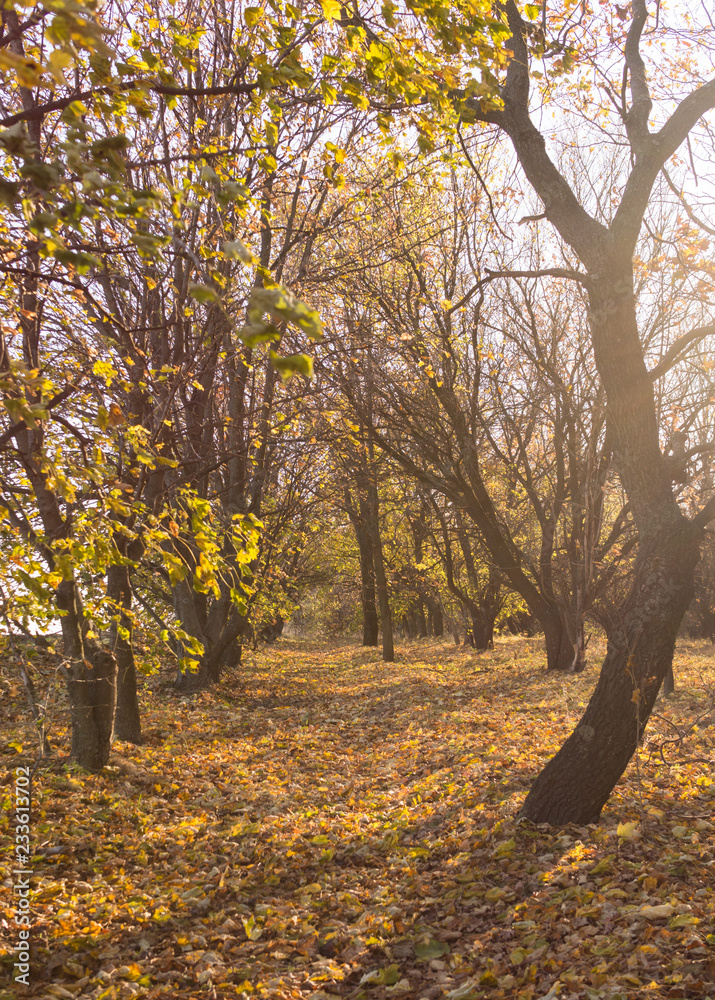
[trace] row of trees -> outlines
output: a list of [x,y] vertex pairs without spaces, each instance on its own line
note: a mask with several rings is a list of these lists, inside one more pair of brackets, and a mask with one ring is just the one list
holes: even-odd
[[[112,736],[141,740],[134,631],[139,622],[156,629],[176,655],[179,687],[207,686],[239,662],[244,643],[277,635],[304,588],[327,582],[336,545],[356,552],[364,641],[394,658],[394,627],[414,636],[462,627],[478,649],[489,646],[496,622],[542,629],[550,670],[583,669],[589,619],[606,627],[610,647],[592,701],[573,737],[539,777],[523,809],[529,818],[551,822],[594,820],[631,755],[672,661],[674,638],[691,597],[704,528],[715,512],[712,476],[708,203],[685,183],[705,154],[710,133],[698,124],[715,103],[715,89],[667,49],[671,29],[701,31],[660,18],[647,34],[648,5],[634,0],[632,16],[509,3],[370,9],[326,0],[312,8],[281,4],[109,4],[100,15],[75,0],[2,5],[2,149],[4,154],[0,374],[6,417],[1,435],[3,612],[8,629],[60,628],[76,759],[94,770],[106,763]],[[540,133],[532,118],[532,84],[553,109],[553,125]],[[655,127],[647,61],[652,60],[662,109]],[[603,71],[605,51],[619,68]]]

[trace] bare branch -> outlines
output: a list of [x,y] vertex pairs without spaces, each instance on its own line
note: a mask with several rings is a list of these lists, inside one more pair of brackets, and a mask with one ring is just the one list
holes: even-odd
[[715,229],[696,216],[692,208],[685,198],[683,192],[678,189],[664,166],[661,171],[671,191],[675,194],[690,220],[703,230],[711,235],[715,236]]
[[569,279],[577,281],[588,287],[590,283],[588,276],[582,272],[561,268],[554,267],[541,269],[529,270],[493,270],[489,268],[485,269],[489,280],[501,277],[518,278],[528,278],[555,277]]
[[28,19],[6,35],[0,38],[0,47],[6,47],[10,46],[15,42],[21,39],[24,33],[38,24],[51,12],[47,9],[36,9]]
[[660,361],[649,373],[653,382],[669,371],[681,358],[684,352],[694,344],[698,344],[707,337],[715,334],[715,324],[709,326],[696,328],[680,336],[671,346]]
[[695,90],[683,99],[658,133],[650,137],[647,152],[639,156],[626,184],[622,198],[611,227],[615,245],[624,253],[630,254],[638,237],[655,179],[667,161],[684,141],[695,124],[706,112],[715,108],[715,78]]
[[490,215],[495,225],[502,236],[512,243],[512,239],[504,231],[501,227],[496,217],[493,201],[488,188],[483,178],[466,146],[461,131],[458,125],[457,130],[457,134],[462,151],[467,161],[478,180],[483,191],[488,199]]
[[634,0],[633,7],[634,15],[627,37],[624,54],[626,66],[629,74],[632,105],[624,120],[629,140],[635,152],[639,153],[650,139],[648,119],[652,106],[652,102],[648,86],[644,61],[640,53],[640,40],[648,17],[646,0]]
[[567,181],[548,155],[544,138],[529,117],[529,96],[528,53],[525,38],[525,25],[514,0],[508,0],[506,7],[512,37],[509,43],[513,53],[504,90],[504,111],[494,115],[480,113],[470,102],[479,120],[496,123],[509,135],[528,179],[543,202],[546,216],[589,269],[595,268],[609,250],[610,242],[608,230],[583,208]]

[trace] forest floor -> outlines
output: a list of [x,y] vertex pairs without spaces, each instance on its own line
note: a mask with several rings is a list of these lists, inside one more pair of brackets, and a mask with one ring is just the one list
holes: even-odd
[[[715,998],[715,647],[683,640],[676,655],[676,696],[659,700],[645,742],[595,826],[548,829],[514,821],[533,776],[573,728],[597,678],[597,648],[586,673],[572,678],[545,674],[540,640],[504,638],[482,656],[434,640],[398,646],[398,663],[383,666],[376,650],[288,639],[257,653],[219,691],[188,696],[174,694],[169,669],[142,682],[145,746],[117,744],[110,765],[97,777],[68,764],[67,713],[61,693],[53,695],[48,716],[55,755],[33,773],[31,986],[7,986],[3,997],[106,998],[370,998],[490,998]],[[2,857],[12,858],[14,825],[12,798],[17,766],[34,762],[33,734],[17,671],[6,655],[2,663]],[[0,965],[11,975],[17,934],[10,866],[4,867],[0,889]],[[39,689],[50,680],[49,666],[38,655],[33,666]]]

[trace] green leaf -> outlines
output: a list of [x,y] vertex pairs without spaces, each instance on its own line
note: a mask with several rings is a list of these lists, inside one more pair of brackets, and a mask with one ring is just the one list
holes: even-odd
[[321,81],[320,85],[325,105],[328,106],[332,105],[336,103],[338,94],[337,90],[333,85],[328,83],[325,81]]
[[278,141],[278,129],[276,124],[272,121],[268,121],[265,125],[264,130],[268,145],[272,146],[276,146]]
[[239,334],[241,340],[249,347],[254,347],[262,343],[268,343],[280,340],[281,334],[274,324],[263,322],[261,323],[248,325],[242,328]]
[[294,374],[299,374],[308,379],[312,378],[313,374],[313,362],[311,358],[304,354],[298,354],[281,357],[271,350],[269,354],[271,362],[276,369],[280,374],[284,381],[288,381]]
[[259,6],[249,6],[244,9],[244,18],[245,22],[248,27],[253,27],[263,18],[264,12],[264,8]]
[[287,288],[281,286],[253,288],[249,302],[248,315],[250,323],[260,323],[264,313],[269,313],[275,320],[289,322],[298,326],[313,340],[320,340],[322,336],[322,323],[318,313],[291,293]]
[[391,986],[398,982],[401,976],[399,968],[396,964],[392,964],[386,968],[383,973],[383,983],[387,986]]
[[213,288],[202,284],[190,284],[188,290],[191,297],[201,304],[211,303],[212,304],[220,304],[221,301],[219,296]]
[[444,942],[439,941],[435,939],[430,939],[418,942],[414,946],[415,955],[419,961],[428,961],[432,959],[439,958],[450,951],[449,946]]
[[371,970],[364,975],[360,981],[359,985],[375,986],[382,985],[389,986],[393,985],[399,981],[401,976],[399,968],[396,964],[392,964],[384,969],[375,969]]
[[20,197],[18,184],[0,177],[0,202],[10,210],[14,209]]

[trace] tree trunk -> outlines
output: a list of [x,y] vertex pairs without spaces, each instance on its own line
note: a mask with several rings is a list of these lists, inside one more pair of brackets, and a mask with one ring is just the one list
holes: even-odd
[[379,621],[376,603],[375,576],[373,549],[371,538],[364,525],[365,518],[369,516],[367,504],[365,500],[361,498],[359,505],[359,514],[355,518],[351,517],[358,545],[360,558],[361,586],[361,597],[363,620],[363,631],[362,642],[363,646],[373,647],[378,645],[379,631]]
[[64,613],[61,620],[66,661],[65,674],[69,699],[72,734],[71,755],[83,767],[96,773],[108,763],[113,731],[116,696],[116,660],[111,652],[85,640],[83,634],[83,617],[80,600],[74,580],[65,580],[57,588],[56,606]]
[[673,651],[681,619],[692,597],[701,531],[681,517],[678,525],[667,533],[661,532],[641,541],[636,562],[635,581],[619,624],[613,629],[597,686],[586,710],[575,731],[537,777],[520,813],[533,822],[555,824],[596,822],[613,788],[636,750],[662,682],[672,664]]
[[[203,645],[203,652],[198,658],[198,666],[193,669],[179,664],[175,685],[180,691],[191,692],[206,689],[220,681],[223,670],[240,661],[240,639],[247,631],[247,618],[239,614],[228,593],[224,592],[213,601],[206,616],[203,595],[196,594],[187,579],[174,586],[174,605],[176,614],[184,630]],[[227,587],[223,585],[222,590],[227,591]]]
[[573,658],[572,663],[569,669],[569,673],[580,673],[585,669],[586,663],[586,648],[587,642],[585,632],[585,623],[581,619],[576,626],[576,636],[573,645]]
[[567,624],[562,615],[555,611],[552,617],[545,618],[542,622],[544,630],[547,658],[547,670],[566,673],[572,670],[575,658],[574,642],[570,636]]
[[420,599],[414,604],[414,610],[417,629],[418,638],[427,638],[429,630],[425,611],[424,601]]
[[[117,661],[117,683],[114,734],[116,738],[140,745],[142,741],[141,721],[137,693],[137,682],[136,667],[132,642],[133,622],[130,612],[132,597],[129,564],[114,564],[109,566],[107,584],[108,596],[115,606],[119,619],[111,624],[110,647]],[[121,555],[126,555],[126,539],[117,533],[115,543]]]
[[474,604],[470,607],[471,629],[471,645],[479,652],[485,652],[493,647],[494,622],[478,605]]
[[392,620],[389,599],[387,579],[385,569],[379,523],[379,504],[377,486],[372,477],[375,472],[372,468],[368,488],[368,497],[370,509],[370,520],[369,527],[372,544],[376,589],[379,605],[382,634],[382,640],[383,662],[394,662],[394,646]]
[[675,692],[675,685],[672,661],[664,678],[662,690],[665,697],[669,697]]
[[115,727],[114,735],[118,739],[138,745],[143,743],[141,727],[141,720],[137,692],[137,677],[135,660],[131,640],[117,638],[114,653],[117,664],[117,681]]
[[363,627],[362,646],[373,647],[378,645],[379,631],[379,620],[376,603],[374,573],[371,572],[368,581],[363,580],[362,594]]
[[444,634],[444,618],[441,606],[438,602],[430,603],[431,621],[431,634],[436,638],[441,638]]
[[661,452],[652,373],[646,366],[637,319],[633,259],[654,183],[665,163],[684,141],[700,117],[715,105],[712,87],[700,87],[686,96],[655,135],[648,128],[652,109],[645,67],[639,49],[648,12],[645,0],[634,0],[633,15],[624,51],[624,78],[630,82],[630,107],[624,117],[631,154],[629,175],[608,226],[589,215],[548,154],[546,142],[529,117],[529,58],[526,26],[514,0],[507,0],[505,7],[512,38],[506,43],[513,53],[502,92],[504,109],[481,118],[501,126],[510,137],[526,176],[543,202],[547,219],[576,253],[585,270],[591,335],[596,365],[607,397],[607,431],[612,434],[614,463],[630,504],[639,540],[632,589],[609,638],[608,650],[594,694],[576,730],[537,777],[521,813],[532,821],[558,824],[594,822],[634,752],[672,659],[678,629],[694,591],[694,580],[705,523],[714,516],[710,503],[690,522],[683,515],[673,491],[670,470]]

